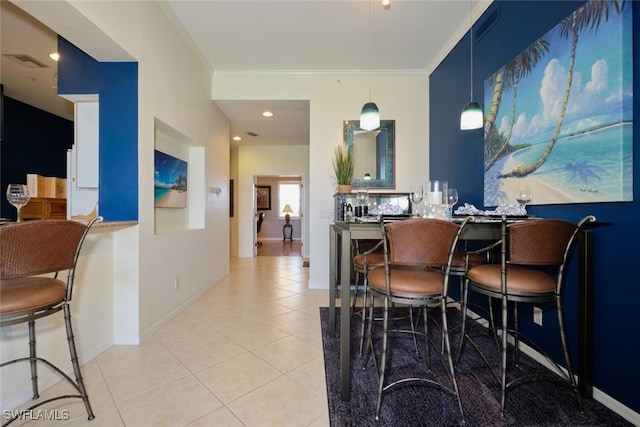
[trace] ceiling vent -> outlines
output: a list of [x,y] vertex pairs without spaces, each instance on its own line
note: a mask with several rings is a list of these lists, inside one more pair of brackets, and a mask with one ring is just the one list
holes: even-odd
[[3,54],[3,56],[27,68],[49,68],[47,65],[39,61],[31,56],[27,54]]
[[252,137],[257,137],[258,135],[257,133],[251,132],[247,132],[247,135],[254,136]]

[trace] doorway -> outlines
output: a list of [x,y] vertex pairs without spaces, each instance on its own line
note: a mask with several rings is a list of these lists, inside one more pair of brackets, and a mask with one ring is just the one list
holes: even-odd
[[[256,221],[255,245],[254,256],[295,256],[302,257],[302,249],[305,234],[305,227],[303,219],[305,202],[303,187],[303,175],[261,175],[254,176],[255,202],[254,216]],[[260,215],[263,219],[258,227]]]

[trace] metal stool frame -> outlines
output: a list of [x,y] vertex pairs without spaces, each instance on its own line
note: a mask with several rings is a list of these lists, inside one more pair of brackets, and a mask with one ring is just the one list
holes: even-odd
[[[547,379],[569,386],[574,392],[578,404],[582,409],[582,402],[571,366],[563,315],[562,288],[566,266],[578,233],[586,222],[593,222],[597,219],[589,214],[576,223],[560,219],[537,219],[508,223],[506,216],[502,218],[500,247],[502,263],[485,265],[472,268],[468,271],[465,283],[463,302],[463,321],[458,351],[457,360],[461,357],[465,342],[469,341],[485,362],[501,386],[501,403],[500,414],[504,415],[506,396],[508,389],[524,381],[535,379]],[[556,368],[558,376],[534,374],[527,374],[507,382],[507,353],[508,337],[513,335],[516,363],[518,355],[521,336],[518,326],[518,303],[530,303],[537,304],[555,301],[562,350],[566,365],[566,372],[540,348],[530,341],[530,345],[548,359]],[[501,300],[502,310],[501,342],[499,346],[501,353],[500,375],[496,374],[467,331],[467,303],[469,290]],[[509,329],[508,306],[512,302],[514,314],[514,327]],[[493,312],[490,311],[490,321],[493,326]]]
[[[72,385],[78,394],[57,396],[37,403],[26,410],[28,411],[56,400],[71,398],[82,399],[90,421],[95,418],[81,373],[72,326],[70,306],[78,257],[85,238],[93,224],[102,221],[102,217],[95,217],[87,224],[69,220],[44,220],[21,222],[0,227],[0,289],[2,297],[2,311],[0,315],[0,327],[28,322],[29,335],[29,356],[3,362],[0,367],[26,361],[30,364],[33,399],[39,398],[37,374],[37,362],[46,365]],[[35,321],[40,318],[54,314],[63,311],[68,346],[75,377],[75,381],[54,364],[36,354],[36,342]],[[24,300],[24,296],[38,296],[38,290],[51,291],[54,295],[34,302]],[[67,270],[67,282],[58,279],[58,273]],[[16,420],[15,416],[2,425],[6,426]],[[48,273],[54,273],[54,278],[41,276]]]
[[[419,218],[387,224],[381,221],[385,259],[385,269],[375,269],[369,274],[370,296],[368,321],[368,343],[366,351],[370,348],[374,354],[373,360],[378,378],[378,390],[376,402],[375,419],[379,419],[383,393],[397,385],[409,382],[422,382],[434,385],[455,397],[459,407],[462,422],[464,423],[464,414],[454,370],[446,316],[447,303],[446,298],[452,259],[458,240],[463,228],[473,218],[466,218],[461,225],[438,219],[426,219]],[[416,306],[422,308],[424,333],[419,332],[412,326],[412,330],[401,332],[424,336],[427,356],[427,368],[430,369],[430,338],[428,334],[428,305],[437,303],[440,307],[441,319],[440,326],[445,350],[436,352],[446,370],[451,385],[447,386],[431,378],[419,377],[404,378],[385,385],[387,359],[389,310],[390,303],[406,304],[411,307]],[[382,340],[382,347],[379,364],[375,354],[372,333],[373,315],[375,296],[382,297],[384,302]],[[410,290],[416,283],[424,284],[424,290]]]

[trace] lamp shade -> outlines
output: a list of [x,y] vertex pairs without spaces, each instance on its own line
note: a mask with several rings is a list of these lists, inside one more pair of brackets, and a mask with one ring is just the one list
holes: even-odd
[[460,129],[465,130],[480,129],[483,125],[483,113],[481,108],[479,104],[475,101],[471,101],[464,106],[461,113],[460,120]]
[[379,128],[380,124],[380,114],[378,108],[376,104],[372,102],[367,102],[363,107],[361,111],[360,122],[360,128],[364,130],[373,130]]
[[292,213],[293,211],[293,210],[289,204],[286,204],[284,207],[282,212],[287,213]]
[[370,173],[368,172],[364,174],[363,180],[368,181],[370,181],[372,179]]

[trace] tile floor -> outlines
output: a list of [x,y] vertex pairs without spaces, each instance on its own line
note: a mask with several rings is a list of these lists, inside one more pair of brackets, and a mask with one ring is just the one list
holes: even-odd
[[[87,422],[85,408],[79,400],[64,400],[50,403],[43,408],[70,411],[67,421],[16,421],[11,426],[109,426],[328,426],[329,422],[318,306],[328,306],[328,291],[308,290],[308,269],[302,267],[302,257],[257,257],[252,259],[231,259],[230,274],[140,346],[114,346],[83,366],[83,373],[96,418]],[[64,382],[40,394],[44,398],[59,387],[71,388]],[[61,411],[59,418],[67,418]]]

